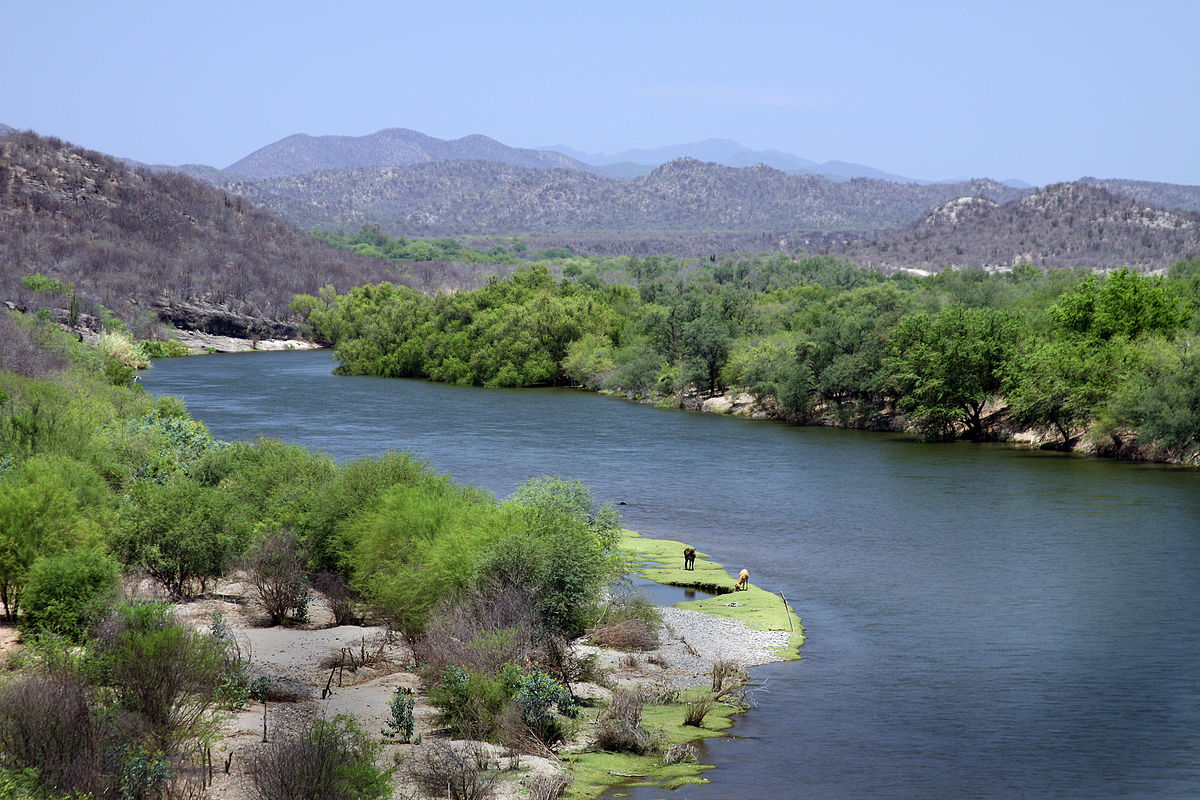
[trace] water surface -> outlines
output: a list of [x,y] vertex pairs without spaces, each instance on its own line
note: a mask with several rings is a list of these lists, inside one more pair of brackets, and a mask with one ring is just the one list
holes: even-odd
[[[755,583],[785,593],[807,626],[802,661],[756,669],[760,707],[736,720],[735,737],[708,743],[712,783],[666,794],[690,798],[766,797],[793,798],[1200,798],[1200,474],[1190,471],[976,445],[926,445],[889,435],[810,428],[656,409],[572,390],[490,390],[408,381],[333,376],[329,352],[207,356],[158,362],[141,380],[153,392],[180,395],[219,439],[275,436],[346,459],[408,449],[458,480],[505,495],[528,476],[556,474],[582,479],[602,498],[622,501],[623,523],[650,536],[685,540],[735,570],[747,566]],[[633,798],[662,797],[664,791],[633,790]]]

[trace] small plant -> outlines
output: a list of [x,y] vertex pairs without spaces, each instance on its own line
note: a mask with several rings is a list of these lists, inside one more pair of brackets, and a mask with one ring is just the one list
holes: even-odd
[[627,752],[642,755],[661,750],[664,737],[660,731],[650,732],[641,725],[641,717],[646,698],[643,693],[623,690],[617,690],[614,694],[611,706],[600,714],[597,726],[597,746],[604,750],[616,752]]
[[532,780],[529,787],[530,791],[530,800],[557,800],[562,797],[571,784],[571,779],[567,775],[559,774],[552,775],[539,775]]
[[663,757],[662,762],[665,765],[670,765],[682,763],[694,763],[698,761],[698,754],[695,746],[685,743],[679,743],[669,748]]
[[711,680],[712,691],[715,697],[719,698],[724,695],[738,690],[748,682],[748,675],[743,667],[735,661],[720,656],[713,663],[711,671]]
[[121,793],[123,800],[158,800],[162,798],[170,782],[171,772],[165,756],[161,751],[150,752],[140,745],[138,748],[127,750],[121,769]]
[[413,692],[403,687],[397,687],[389,704],[389,715],[385,720],[386,728],[381,730],[381,734],[389,741],[395,740],[401,743],[420,743],[421,736],[417,735],[414,739],[415,724],[414,715],[415,696]]
[[684,725],[695,727],[702,727],[703,721],[706,716],[712,709],[715,703],[714,699],[708,695],[700,699],[686,703],[685,708]]

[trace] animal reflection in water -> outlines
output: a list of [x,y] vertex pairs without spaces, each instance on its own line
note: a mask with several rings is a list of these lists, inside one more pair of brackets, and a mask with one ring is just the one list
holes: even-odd
[[684,560],[684,570],[694,570],[694,566],[696,554],[696,550],[692,547],[688,547],[683,550]]
[[742,569],[739,574],[734,589],[736,591],[740,590],[744,591],[748,589],[749,574],[747,569]]

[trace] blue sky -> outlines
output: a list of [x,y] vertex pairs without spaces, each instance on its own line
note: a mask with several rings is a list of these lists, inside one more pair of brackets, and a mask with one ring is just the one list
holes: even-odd
[[4,10],[5,43],[0,53],[0,122],[57,136],[96,150],[154,163],[204,163],[224,167],[265,144],[293,133],[363,135],[385,127],[408,127],[445,139],[479,132],[515,146],[565,144],[587,152],[606,152],[723,137],[756,149],[779,149],[808,159],[853,161],[911,177],[934,179],[973,176],[1023,179],[1040,184],[1088,175],[1200,184],[1200,1],[1080,2],[653,2],[339,2],[162,2],[18,0]]

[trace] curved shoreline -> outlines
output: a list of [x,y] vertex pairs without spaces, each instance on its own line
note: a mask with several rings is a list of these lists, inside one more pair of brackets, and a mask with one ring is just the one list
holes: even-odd
[[[801,621],[777,596],[753,584],[745,591],[733,592],[734,580],[719,563],[698,552],[694,570],[668,568],[666,558],[681,559],[682,542],[646,538],[626,530],[618,546],[635,560],[634,573],[660,584],[717,592],[710,596],[661,607],[667,636],[653,656],[656,668],[623,678],[623,685],[677,692],[681,701],[709,696],[714,661],[734,662],[743,669],[773,662],[798,659],[804,636]],[[696,762],[666,765],[654,757],[605,752],[580,752],[563,757],[576,782],[571,797],[602,798],[623,787],[648,786],[675,789],[687,784],[706,783],[702,773],[719,765]],[[700,728],[680,725],[681,705],[677,702],[645,705],[645,724],[662,729],[671,743],[688,742],[729,735],[724,731],[733,726],[732,716],[747,711],[747,707],[716,703]],[[608,652],[606,658],[627,658]]]

